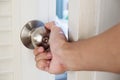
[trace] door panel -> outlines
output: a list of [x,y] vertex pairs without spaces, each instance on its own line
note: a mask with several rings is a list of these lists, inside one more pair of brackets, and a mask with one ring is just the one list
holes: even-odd
[[[52,6],[54,5],[54,6],[56,5],[52,3],[53,5],[52,5],[48,2],[51,2],[48,0],[21,0],[21,27],[23,27],[23,25],[27,22],[31,20],[36,20],[34,19],[40,20],[44,22],[48,22],[48,21],[50,17],[53,18],[56,16],[54,14],[50,14],[50,11],[56,11],[53,9],[56,9]],[[40,79],[47,80],[54,80],[55,76],[54,78],[54,75],[48,74],[50,73],[44,72],[42,71],[37,69],[36,66],[33,53],[33,50],[29,50],[26,48],[21,44],[22,45],[21,48],[22,52],[21,53],[22,64],[21,62],[22,66],[22,80],[39,80],[37,79],[42,80]],[[53,2],[55,3],[54,0],[51,1]],[[52,12],[54,13],[56,12]]]
[[114,25],[118,24],[120,21],[120,7],[119,3],[120,5],[120,0],[100,0],[99,2],[99,6],[100,8],[98,12],[99,12],[98,15],[99,18],[98,21],[99,19],[98,24],[99,30],[97,31],[102,32],[103,32],[108,29]]
[[[9,15],[1,15],[0,20],[1,24],[0,25],[0,31],[11,31],[12,20],[10,16],[9,18]],[[5,24],[6,23],[8,24]]]
[[[34,19],[41,20],[44,22],[47,22],[52,19],[55,18],[55,0],[50,0],[52,1],[46,0],[0,0],[0,80],[42,80],[54,80],[54,75],[52,75],[37,69],[35,65],[34,57],[33,52],[32,50],[28,50],[28,49],[24,47],[20,40],[20,31],[26,22],[27,22]],[[52,13],[53,11],[53,15]]]
[[14,68],[15,64],[14,66],[14,55],[13,38],[12,23],[12,13],[11,15],[12,9],[12,4],[10,3],[13,3],[9,0],[0,0],[0,80],[14,80],[14,72],[15,74]]
[[[71,41],[78,41],[79,39],[83,39],[96,35],[96,32],[97,28],[95,23],[96,21],[95,22],[96,18],[96,0],[69,0],[69,37]],[[92,80],[93,78],[93,72],[87,71],[79,71],[77,72],[68,72],[68,80]]]
[[[83,39],[88,38],[95,35],[100,33],[103,32],[119,22],[120,22],[120,0],[70,0],[69,5],[69,36],[70,40],[75,41],[80,40],[78,39]],[[85,72],[81,71],[79,72],[68,72],[68,80],[99,80],[118,80],[120,79],[120,75],[118,75],[111,73],[95,72]]]
[[95,72],[94,74],[95,80],[120,80],[120,75],[118,74],[111,73],[103,72]]
[[[115,25],[119,23],[120,21],[120,7],[119,3],[120,5],[120,0],[99,0],[99,8],[100,8],[98,12],[99,12],[98,17],[98,24],[97,22],[98,28],[98,34],[105,31]],[[95,80],[120,80],[120,75],[119,75],[112,73],[97,72],[95,72]]]

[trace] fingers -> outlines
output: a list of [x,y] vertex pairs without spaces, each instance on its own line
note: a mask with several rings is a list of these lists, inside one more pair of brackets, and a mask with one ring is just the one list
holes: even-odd
[[35,59],[37,68],[45,71],[48,71],[51,59],[52,59],[52,54],[49,52],[45,52],[43,47],[38,47],[40,48],[36,48],[34,51]]
[[42,53],[42,54],[37,55],[35,58],[37,68],[41,70],[48,71],[50,64],[51,58],[52,58],[51,54]]
[[38,47],[40,48],[35,48],[34,51],[34,55],[36,56],[40,53],[44,52],[44,48],[42,47]]
[[49,67],[50,63],[50,61],[48,60],[41,60],[36,63],[37,68],[42,70],[47,71]]
[[37,62],[44,59],[47,60],[48,60],[52,59],[52,55],[49,53],[44,53],[40,54],[36,56],[35,57],[35,61]]

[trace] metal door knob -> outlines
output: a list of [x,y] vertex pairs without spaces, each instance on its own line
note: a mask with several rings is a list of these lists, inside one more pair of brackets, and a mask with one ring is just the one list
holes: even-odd
[[40,21],[36,20],[31,20],[33,21],[30,21],[26,24],[24,26],[21,31],[20,36],[22,42],[24,46],[30,49],[33,49],[40,46],[43,46],[46,51],[49,47],[49,37],[50,31],[48,30],[44,27],[44,23]]

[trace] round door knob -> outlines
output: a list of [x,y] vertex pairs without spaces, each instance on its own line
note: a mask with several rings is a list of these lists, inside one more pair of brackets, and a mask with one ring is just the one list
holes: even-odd
[[40,21],[36,20],[31,20],[33,21],[30,21],[24,25],[24,26],[21,31],[20,36],[22,42],[24,46],[30,49],[33,49],[40,46],[43,46],[45,50],[49,48],[49,37],[50,31],[48,30],[44,27],[44,23]]

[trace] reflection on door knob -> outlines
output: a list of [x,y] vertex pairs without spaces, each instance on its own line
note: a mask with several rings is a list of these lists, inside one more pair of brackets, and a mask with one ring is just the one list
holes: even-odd
[[40,21],[36,20],[31,20],[33,21],[30,21],[26,24],[24,26],[21,31],[20,36],[21,40],[25,47],[30,48],[28,49],[33,49],[40,46],[43,46],[45,50],[49,49],[49,37],[50,31],[44,27],[44,23]]

